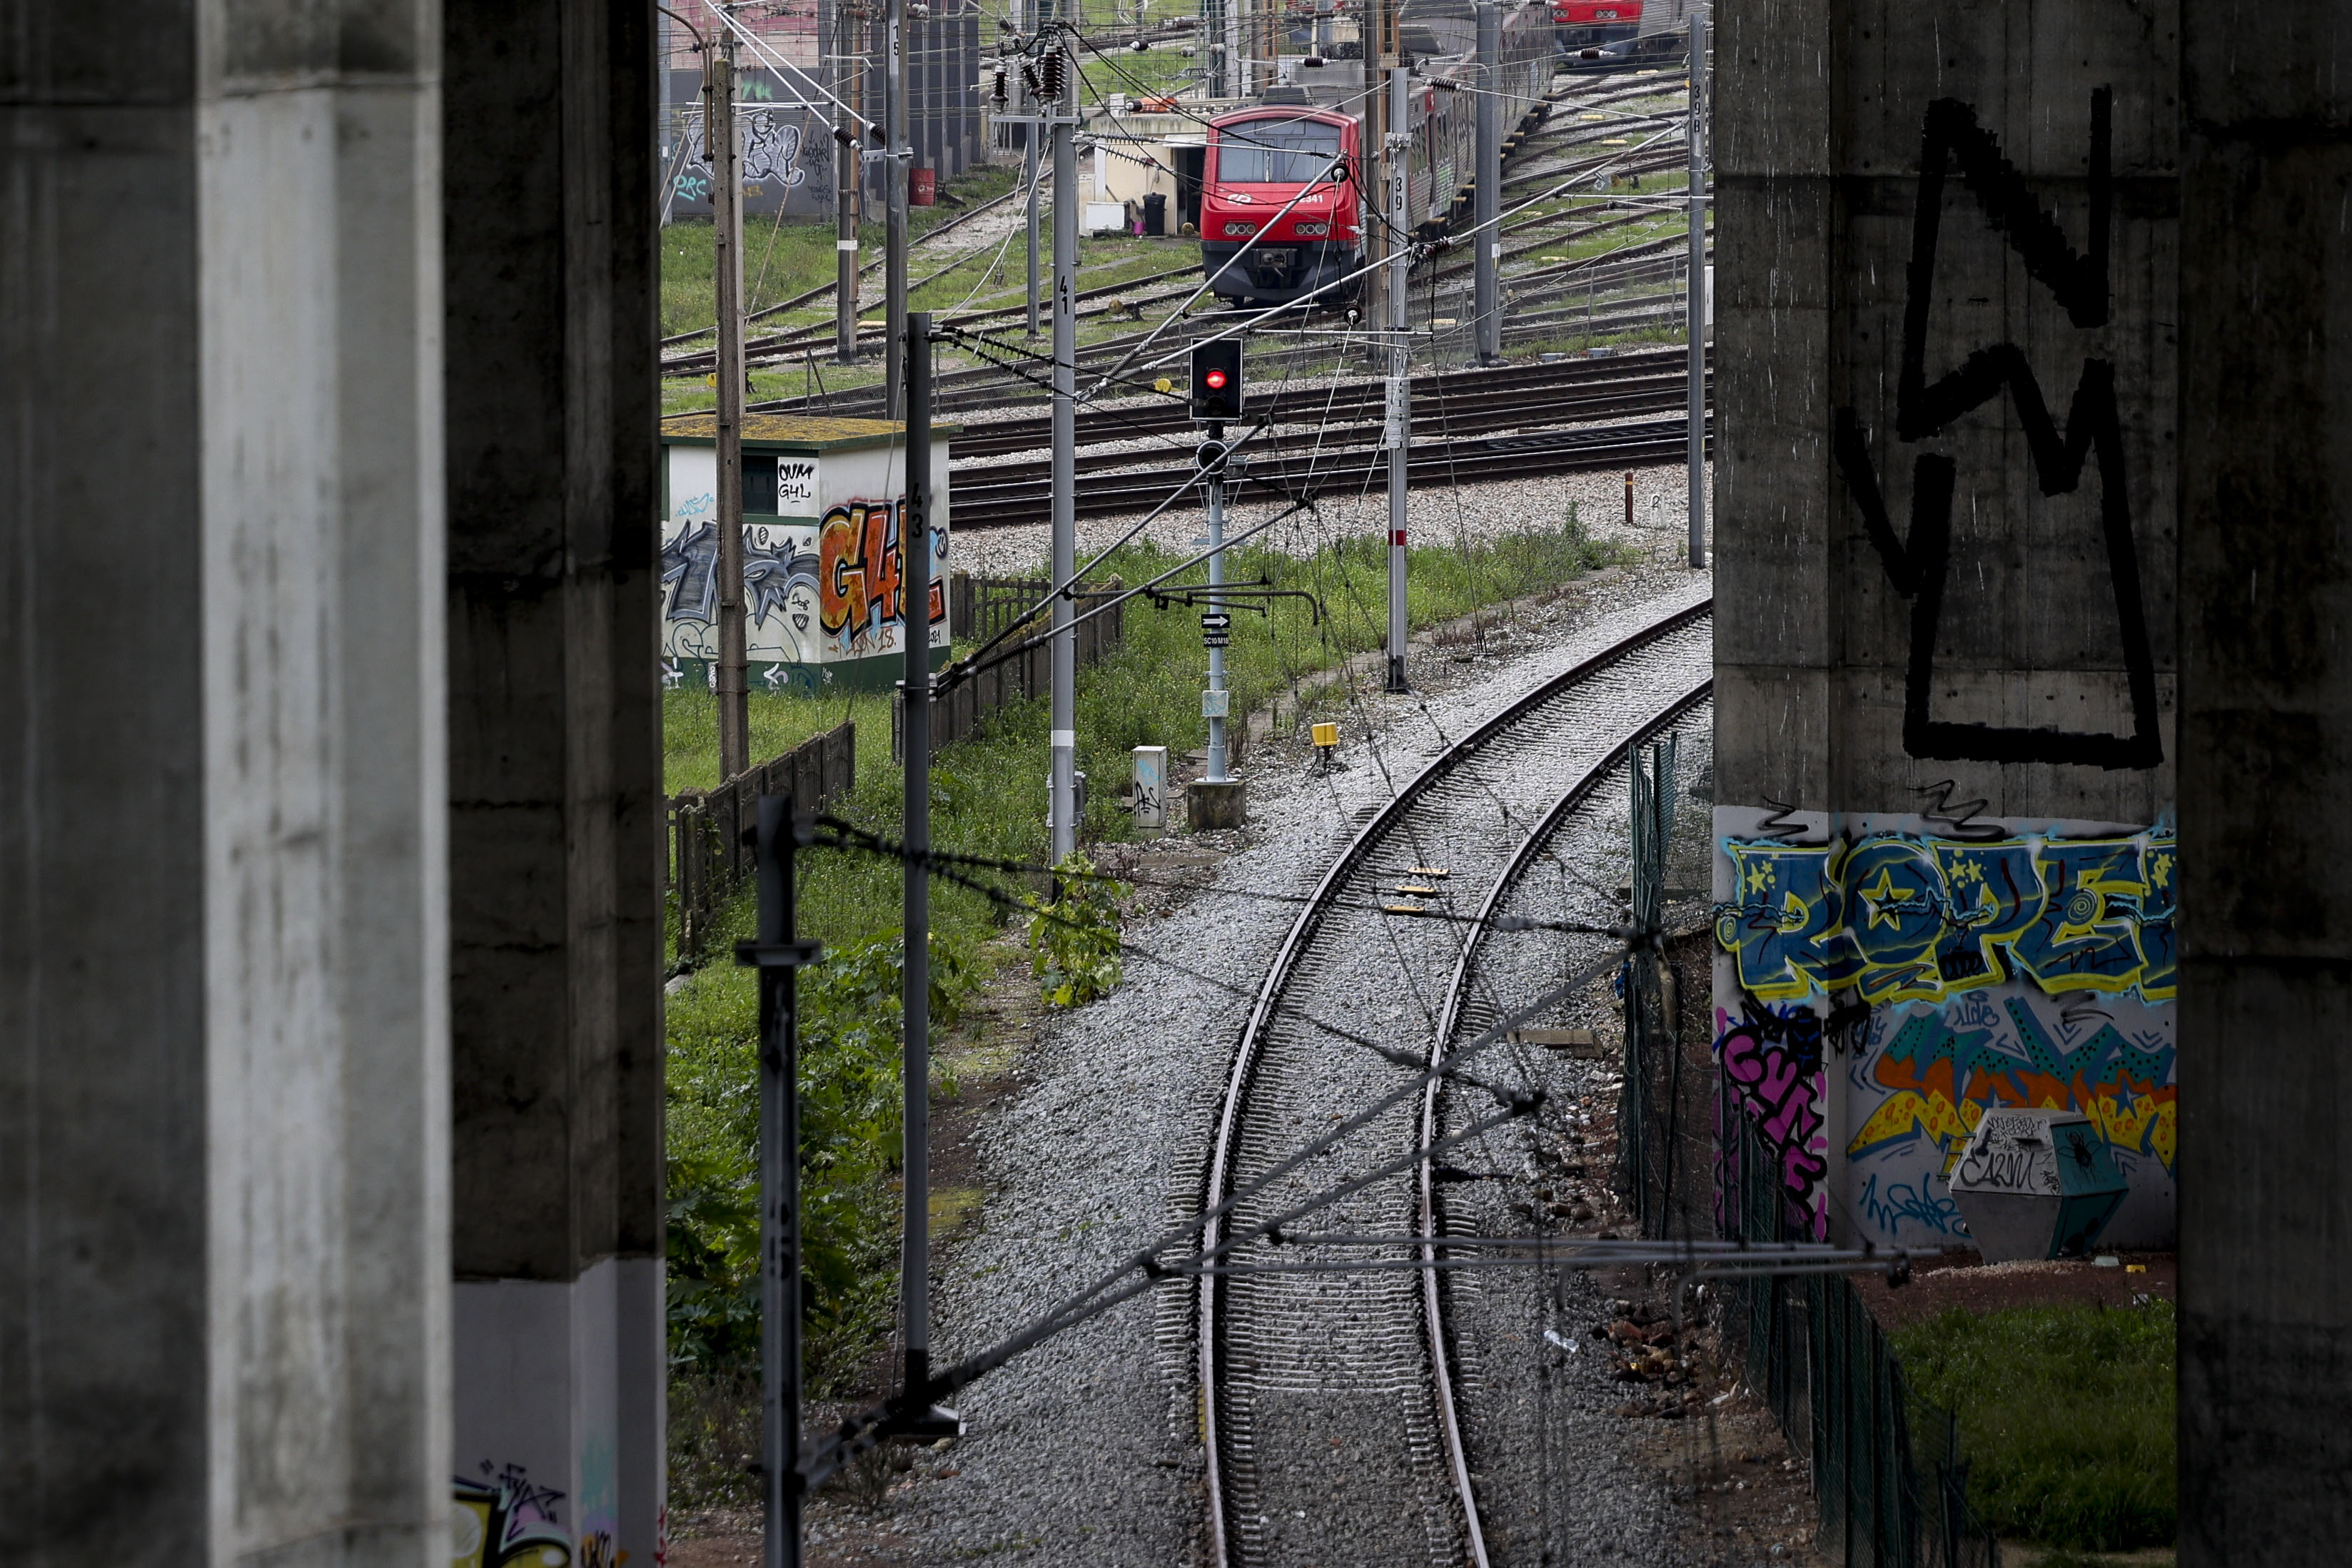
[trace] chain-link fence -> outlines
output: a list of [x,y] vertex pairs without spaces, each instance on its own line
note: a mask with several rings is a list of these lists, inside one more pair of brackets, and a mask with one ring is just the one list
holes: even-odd
[[[1756,1278],[1730,1287],[1726,1328],[1744,1343],[1746,1382],[1768,1401],[1790,1444],[1809,1463],[1818,1502],[1823,1555],[1845,1568],[2000,1568],[1999,1542],[1967,1502],[1967,1467],[1959,1453],[1953,1415],[1910,1392],[1886,1337],[1851,1283],[1842,1275]],[[1809,1217],[1790,1211],[1778,1166],[1733,1095],[1718,1101],[1719,1194],[1726,1239],[1767,1241],[1799,1239],[1810,1235]]]

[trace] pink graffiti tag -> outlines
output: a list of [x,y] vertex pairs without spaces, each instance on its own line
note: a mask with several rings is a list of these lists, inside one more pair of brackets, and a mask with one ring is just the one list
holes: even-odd
[[1719,1013],[1718,1059],[1726,1080],[1736,1087],[1740,1102],[1766,1145],[1780,1162],[1784,1189],[1792,1204],[1811,1212],[1819,1185],[1827,1174],[1826,1147],[1820,1143],[1824,1123],[1820,1111],[1822,1020],[1808,1009],[1798,1009],[1784,1017],[1767,1010],[1752,1011],[1738,1024]]

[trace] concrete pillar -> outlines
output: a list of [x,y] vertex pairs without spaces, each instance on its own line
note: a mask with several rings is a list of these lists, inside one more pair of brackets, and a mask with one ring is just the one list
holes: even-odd
[[0,1561],[46,1568],[90,1563],[439,1563],[446,1559],[448,1226],[438,47],[432,6],[394,1],[338,11],[274,0],[134,3],[98,18],[38,0],[0,2],[0,416],[8,431],[0,528]]
[[557,1492],[550,1530],[583,1565],[656,1562],[663,1490],[661,815],[655,620],[655,274],[652,9],[564,0],[446,0],[445,90],[454,155],[444,187],[448,329],[448,644],[453,1039],[455,1465],[464,1505],[487,1510]]
[[[2033,1075],[2035,1101],[2110,1097],[2140,1109],[2116,1137],[2134,1187],[2115,1239],[2170,1241],[2175,1170],[2169,879],[2175,784],[2179,6],[2091,0],[2013,6],[1767,0],[1721,9],[1715,120],[1718,201],[1717,832],[1734,841],[1773,838],[1775,812],[1793,810],[1797,841],[1824,847],[1892,834],[1886,880],[1843,887],[1824,856],[1785,868],[1809,890],[1719,856],[1717,892],[1751,914],[1793,892],[1821,916],[1786,984],[1768,987],[1766,925],[1735,919],[1716,991],[1727,1051],[1798,1053],[1808,1071],[1763,1074],[1750,1112],[1789,1144],[1790,1183],[1828,1235],[1926,1245],[1962,1239],[1944,1184],[1954,1138],[2012,1085],[1979,1071],[1964,1090],[1927,1082],[1896,1030],[1979,1029]],[[1891,955],[1898,921],[1979,903],[1932,841],[2005,835],[2024,888],[2069,878],[2044,840],[2114,836],[2113,892],[2095,894],[2111,948],[2094,975],[2013,940],[1918,936],[1934,949],[1906,977],[1891,956],[1852,976],[1803,968],[1845,941]],[[2120,1038],[2165,1040],[2152,1074],[2102,1044],[2108,1021]],[[2031,1069],[2042,1046],[2089,1066],[2060,1074]]]
[[2304,1563],[2330,1557],[2352,1523],[2352,1272],[2341,1239],[2352,1226],[2352,1147],[2340,1123],[2338,1063],[2352,1030],[2352,893],[2339,871],[2352,841],[2345,803],[2352,779],[2352,234],[2345,217],[2352,188],[2352,53],[2339,5],[2290,2],[2183,8],[2182,62],[2181,469],[2182,1236],[2180,1560],[2185,1568]]

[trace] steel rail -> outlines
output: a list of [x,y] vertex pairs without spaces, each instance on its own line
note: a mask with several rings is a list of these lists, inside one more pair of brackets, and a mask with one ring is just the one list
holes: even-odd
[[[1673,420],[1471,437],[1415,446],[1407,473],[1415,486],[1593,471],[1669,462],[1685,455],[1687,423]],[[1310,481],[1319,488],[1355,485],[1384,461],[1377,448],[1362,447],[1326,453],[1292,473],[1272,460],[1253,465],[1239,477],[1265,497],[1292,498],[1297,488]],[[1172,488],[1196,476],[1195,468],[1136,470],[1095,477],[1078,490],[1074,505],[1081,517],[1119,516],[1155,504]],[[1033,523],[1045,494],[1034,479],[996,486],[960,486],[953,506],[955,527],[976,529]]]
[[[1435,1164],[1431,1153],[1438,1143],[1442,1077],[1433,1075],[1423,1097],[1419,1143],[1423,1154],[1417,1166],[1418,1227],[1423,1261],[1422,1288],[1424,1334],[1437,1386],[1443,1432],[1466,1508],[1472,1497],[1468,1448],[1455,1404],[1442,1280],[1437,1262]],[[1490,921],[1571,814],[1581,808],[1605,777],[1622,764],[1622,752],[1600,757],[1529,830],[1489,889],[1465,935],[1433,1040],[1431,1065],[1441,1065],[1461,1021],[1475,962]],[[1639,746],[1673,725],[1712,695],[1712,677],[1683,695],[1634,732],[1630,744]],[[1487,1568],[1484,1544],[1474,1510],[1470,1512],[1471,1551],[1478,1568]]]
[[[1541,708],[1631,655],[1712,614],[1711,597],[1674,612],[1596,653],[1523,695],[1456,741],[1413,777],[1364,825],[1320,879],[1278,948],[1251,1006],[1221,1098],[1203,1189],[1202,1208],[1213,1210],[1227,1200],[1234,1180],[1242,1124],[1268,1034],[1300,961],[1345,886],[1428,793],[1475,755]],[[1197,1384],[1202,1421],[1210,1556],[1213,1568],[1230,1568],[1234,1561],[1226,1516],[1231,1490],[1223,1454],[1221,1275],[1202,1272],[1197,1300]],[[1476,1505],[1466,1469],[1454,1466],[1452,1474],[1469,1528],[1475,1532]],[[1219,1248],[1230,1234],[1229,1216],[1219,1214],[1202,1228],[1202,1250]]]

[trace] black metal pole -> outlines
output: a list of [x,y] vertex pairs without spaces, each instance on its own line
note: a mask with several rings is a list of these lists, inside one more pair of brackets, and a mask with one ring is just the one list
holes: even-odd
[[757,812],[758,936],[737,947],[737,962],[759,967],[761,1052],[760,1174],[761,1202],[761,1352],[765,1568],[801,1568],[803,1487],[798,1469],[802,1376],[802,1254],[797,1153],[800,1140],[797,1098],[796,966],[814,960],[819,948],[796,937],[794,852],[800,837],[790,796],[761,795]]
[[928,871],[921,858],[929,851],[929,588],[931,575],[928,520],[930,477],[929,313],[910,311],[906,319],[906,497],[900,519],[902,619],[904,643],[902,694],[904,777],[904,949],[902,1005],[904,1026],[904,1242],[901,1291],[905,1400],[910,1415],[928,1406],[929,1356],[928,1286]]

